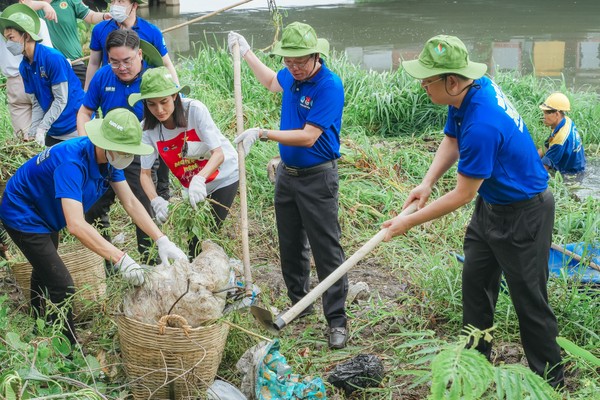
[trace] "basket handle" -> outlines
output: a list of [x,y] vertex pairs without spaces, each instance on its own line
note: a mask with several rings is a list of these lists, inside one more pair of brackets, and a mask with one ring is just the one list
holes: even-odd
[[167,327],[181,328],[184,332],[184,333],[188,338],[191,328],[187,321],[184,317],[177,314],[169,314],[161,317],[158,323],[159,330],[159,334],[164,335],[166,326]]

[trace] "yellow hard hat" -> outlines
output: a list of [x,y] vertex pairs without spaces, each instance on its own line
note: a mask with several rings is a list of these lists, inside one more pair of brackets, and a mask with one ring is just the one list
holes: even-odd
[[543,110],[551,110],[566,111],[570,111],[570,102],[568,98],[563,94],[559,92],[555,92],[548,96],[544,102],[538,107]]

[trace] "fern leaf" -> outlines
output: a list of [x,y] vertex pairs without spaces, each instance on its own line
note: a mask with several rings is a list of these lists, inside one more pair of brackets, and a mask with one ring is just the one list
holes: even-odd
[[509,365],[503,365],[495,367],[495,377],[497,400],[527,399],[532,400],[541,400],[560,399],[560,397],[544,379],[529,369],[520,364],[513,364]]
[[491,365],[481,353],[475,350],[465,348],[461,346],[457,346],[442,351],[435,357],[431,364],[432,376],[432,381],[431,394],[433,399],[479,399],[483,393],[487,390],[490,385],[493,378],[493,369]]

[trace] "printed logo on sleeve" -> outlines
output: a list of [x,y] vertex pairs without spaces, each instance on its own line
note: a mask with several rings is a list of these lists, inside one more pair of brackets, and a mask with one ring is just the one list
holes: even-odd
[[300,106],[304,108],[311,109],[313,101],[313,100],[311,97],[307,96],[302,96],[300,100]]
[[51,147],[50,147],[41,152],[38,157],[36,161],[36,165],[38,165],[48,158],[49,158],[50,154]]

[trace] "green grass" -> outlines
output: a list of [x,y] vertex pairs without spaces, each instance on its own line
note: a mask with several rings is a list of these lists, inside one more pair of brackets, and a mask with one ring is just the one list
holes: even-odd
[[[408,235],[380,245],[350,273],[350,280],[364,279],[371,273],[371,298],[349,306],[351,336],[349,348],[331,353],[326,346],[324,318],[320,312],[288,327],[281,334],[281,350],[297,373],[323,376],[336,364],[360,353],[379,354],[386,366],[386,376],[381,387],[359,392],[352,398],[378,399],[426,398],[428,391],[428,363],[441,348],[456,343],[461,324],[461,267],[452,253],[462,253],[462,238],[472,210],[471,204],[454,213],[410,231]],[[446,110],[431,103],[417,82],[401,72],[379,74],[364,71],[336,56],[328,65],[344,79],[346,95],[340,167],[340,219],[343,231],[342,244],[348,257],[379,231],[382,222],[398,212],[409,190],[419,183],[429,166],[440,139]],[[262,300],[281,309],[289,308],[289,301],[271,277],[280,277],[273,202],[273,185],[267,180],[266,163],[279,152],[274,143],[256,143],[247,161],[251,259],[255,279],[262,289]],[[600,112],[596,92],[569,92],[548,79],[504,74],[495,78],[521,113],[539,146],[549,132],[541,123],[538,105],[552,90],[564,90],[572,100],[572,116],[582,134],[589,156],[598,156],[600,135],[595,128]],[[178,66],[181,81],[192,86],[190,97],[201,100],[208,106],[214,120],[228,138],[235,137],[235,114],[231,60],[227,52],[203,48],[197,58],[185,60]],[[560,334],[599,357],[600,312],[596,305],[597,289],[581,289],[565,278],[558,278],[549,283],[549,298],[558,318]],[[109,399],[124,398],[127,388],[113,317],[125,288],[114,278],[109,281],[109,297],[102,302],[102,311],[89,322],[79,327],[90,355],[106,357],[108,365],[96,387]],[[557,203],[554,239],[556,243],[589,242],[599,237],[599,201],[590,198],[578,203],[570,194],[559,176],[550,182]],[[224,247],[229,255],[241,258],[238,216],[239,205],[237,200],[221,234],[215,235],[206,230],[205,214],[194,214],[187,203],[175,203],[170,222],[163,227],[171,239],[184,248],[189,228],[200,229],[204,238],[211,238]],[[0,302],[0,316],[4,315],[0,351],[0,364],[7,373],[0,376],[4,381],[32,362],[31,358],[14,356],[7,345],[6,335],[13,331],[27,345],[43,339],[30,332],[36,322],[24,315],[22,303],[6,300]],[[247,66],[243,63],[242,80],[245,126],[278,127],[280,96],[268,93],[252,76]],[[567,367],[568,399],[589,399],[598,389],[598,370],[588,364],[570,358]],[[496,316],[495,341],[520,349],[519,331],[514,309],[507,294],[500,294]],[[232,328],[219,374],[237,384],[241,378],[235,368],[235,363],[247,348],[257,343],[258,339]],[[2,170],[16,168],[29,154],[5,157],[9,128],[8,113],[1,93],[0,98],[0,142]],[[126,236],[125,248],[135,251],[134,229],[120,207],[114,207],[113,235],[124,229]],[[64,374],[87,384],[95,379],[95,370],[77,376],[75,367],[53,352],[48,360],[64,365]],[[233,322],[266,336],[247,312],[237,312],[227,317]],[[433,196],[437,198],[455,185],[455,172],[453,168],[436,186]],[[59,381],[64,393],[74,393],[81,388],[72,382]],[[278,60],[264,57],[273,68],[279,68]],[[40,391],[41,385],[32,380],[29,387]],[[328,387],[330,395],[343,395],[334,388]]]

